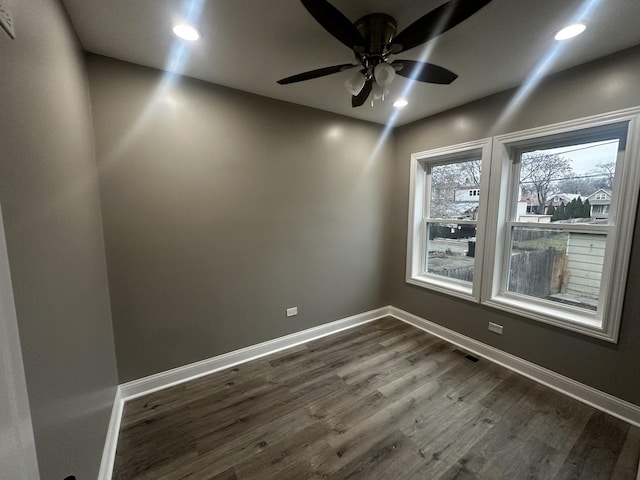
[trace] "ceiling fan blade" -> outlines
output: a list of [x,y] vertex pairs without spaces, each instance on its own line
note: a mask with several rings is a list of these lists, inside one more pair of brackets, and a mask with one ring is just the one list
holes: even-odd
[[356,96],[352,96],[352,107],[358,107],[363,105],[371,93],[373,85],[373,79],[368,79],[360,93]]
[[365,40],[357,28],[337,9],[325,0],[301,0],[302,4],[317,21],[333,36],[349,48],[352,49],[356,46],[365,47]]
[[355,67],[359,65],[346,64],[342,64],[318,69],[302,73],[285,78],[277,81],[278,84],[283,85],[289,84],[312,79],[340,72],[341,72]]
[[428,83],[441,84],[450,84],[459,76],[445,68],[429,63],[410,60],[396,60],[390,64],[395,68],[397,74],[410,79]]
[[394,53],[398,53],[415,47],[429,40],[454,27],[474,14],[487,4],[492,0],[451,0],[433,10],[414,22],[391,40],[389,48]]

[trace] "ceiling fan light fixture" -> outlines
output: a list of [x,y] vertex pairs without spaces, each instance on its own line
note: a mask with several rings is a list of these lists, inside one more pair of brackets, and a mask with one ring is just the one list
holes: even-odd
[[586,29],[586,25],[582,24],[573,24],[563,28],[556,34],[554,38],[559,41],[566,40],[574,37],[583,33]]
[[345,86],[348,92],[353,96],[357,96],[362,90],[365,84],[366,80],[365,76],[359,71],[357,71],[350,75],[345,82]]
[[180,38],[184,40],[193,42],[198,40],[200,38],[200,34],[196,28],[190,25],[186,24],[178,24],[173,27],[173,33]]
[[389,93],[389,89],[380,85],[377,82],[373,84],[372,89],[372,100],[383,100],[383,102],[385,98]]
[[394,68],[386,62],[382,62],[375,66],[374,71],[374,76],[377,84],[384,88],[391,84],[395,76],[396,72]]

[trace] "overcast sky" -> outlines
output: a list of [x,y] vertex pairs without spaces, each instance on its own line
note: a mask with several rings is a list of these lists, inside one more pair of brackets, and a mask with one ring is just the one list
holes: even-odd
[[584,174],[595,168],[598,163],[607,163],[616,161],[618,146],[618,140],[608,140],[606,141],[596,142],[544,150],[543,152],[557,154],[571,159],[574,173],[579,174]]

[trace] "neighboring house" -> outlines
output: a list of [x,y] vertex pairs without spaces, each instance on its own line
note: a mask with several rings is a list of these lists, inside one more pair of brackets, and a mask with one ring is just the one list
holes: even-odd
[[557,207],[563,204],[565,205],[569,204],[572,200],[576,200],[583,197],[579,194],[558,193],[547,199],[546,204],[547,207],[554,206],[552,207]]
[[531,194],[523,193],[520,198],[519,205],[519,213],[521,209],[525,211],[521,212],[524,214],[540,214],[545,213],[541,211],[537,197],[535,194]]
[[478,203],[479,201],[480,190],[478,185],[464,185],[456,188],[454,197],[456,202],[471,202]]
[[601,188],[586,198],[589,202],[591,206],[591,217],[598,219],[604,219],[608,218],[610,205],[611,201],[611,192]]
[[580,303],[584,303],[595,307],[598,303],[601,279],[603,268],[606,243],[606,238],[602,236],[572,232],[568,236],[566,255],[567,259],[565,278],[565,283],[562,293],[573,297]]
[[432,211],[437,216],[444,218],[453,218],[470,220],[471,219],[476,219],[479,202],[480,189],[478,185],[464,185],[458,186],[448,185],[434,192],[433,197]]
[[540,206],[537,195],[533,194],[521,194],[520,203],[526,204],[526,213],[532,215],[543,215],[547,213],[547,209],[552,206],[557,207],[561,205],[567,205],[572,201],[581,198],[585,200],[592,197],[585,197],[580,194],[564,193],[557,193],[548,198],[545,203],[544,212]]

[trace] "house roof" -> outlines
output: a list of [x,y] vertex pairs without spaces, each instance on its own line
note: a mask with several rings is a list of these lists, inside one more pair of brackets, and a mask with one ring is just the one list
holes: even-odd
[[[611,202],[611,192],[605,189],[600,188],[595,192],[590,195],[590,196],[586,198],[588,199],[590,204],[593,205],[609,205]],[[597,199],[595,198],[598,193],[603,193],[605,194],[607,198],[605,199]]]
[[592,200],[590,199],[595,198],[596,195],[600,193],[602,193],[606,194],[608,198],[610,198],[612,194],[611,192],[605,189],[601,188],[600,188],[587,197],[587,199]]
[[569,203],[574,200],[581,198],[583,201],[586,197],[580,194],[563,193],[559,193],[555,194],[548,198],[546,203],[547,205],[564,203],[565,204]]

